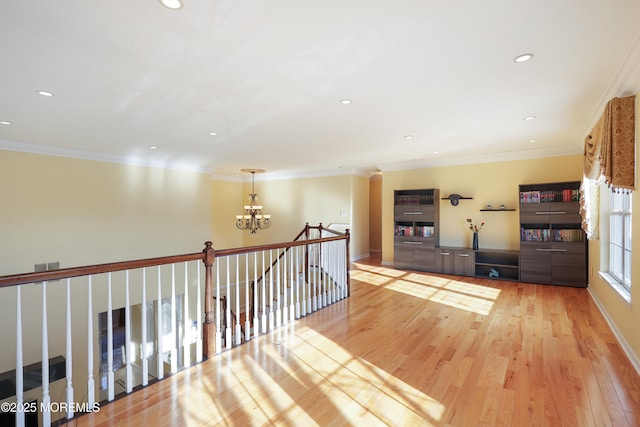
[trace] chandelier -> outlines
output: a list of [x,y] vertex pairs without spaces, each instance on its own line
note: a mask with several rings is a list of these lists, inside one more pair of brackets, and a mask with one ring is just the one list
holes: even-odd
[[254,186],[255,173],[262,173],[266,170],[258,169],[242,169],[241,172],[248,172],[252,174],[252,191],[249,197],[249,205],[244,205],[244,215],[236,215],[236,225],[238,229],[249,231],[251,234],[255,234],[259,230],[267,229],[271,226],[270,215],[264,215],[262,212],[262,206],[256,204],[257,193],[255,193]]

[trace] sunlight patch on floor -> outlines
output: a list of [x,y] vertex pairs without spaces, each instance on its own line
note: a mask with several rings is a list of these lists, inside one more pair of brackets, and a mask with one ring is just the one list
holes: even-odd
[[378,275],[382,275],[390,277],[398,277],[402,276],[407,273],[403,271],[385,267],[379,266],[373,266],[365,264],[355,263],[354,262],[354,266],[359,270],[364,271],[371,272]]
[[[304,340],[303,344],[297,345],[290,351],[299,357],[299,363],[306,365],[305,371],[313,371],[325,379],[334,392],[325,396],[333,402],[333,406],[341,411],[344,418],[349,420],[352,425],[363,425],[367,423],[393,425],[437,425],[441,419],[445,409],[441,403],[362,358],[354,356],[335,343],[312,329],[306,329],[298,334],[298,338]],[[337,418],[329,421],[337,422],[341,419]],[[342,393],[335,392],[340,389]]]
[[[476,313],[483,315],[488,315],[493,306],[493,302],[498,298],[501,289],[455,280],[447,277],[409,272],[393,278],[385,274],[379,274],[369,266],[362,266],[367,271],[352,270],[350,274],[353,279],[408,295]],[[389,269],[382,269],[386,273]],[[398,270],[392,270],[398,274]]]
[[498,297],[500,293],[500,289],[483,286],[470,283],[462,282],[454,280],[449,280],[443,287],[447,289],[452,291],[466,294],[484,298],[494,300]]
[[431,286],[421,285],[417,285],[411,281],[403,280],[395,280],[385,286],[385,289],[388,289],[400,292],[409,295],[424,299],[430,299],[439,289]]
[[350,272],[351,278],[356,280],[376,286],[378,286],[388,282],[395,279],[391,277],[374,273],[375,272],[371,272],[356,270]]
[[434,294],[429,300],[435,302],[447,305],[455,308],[462,309],[483,315],[488,315],[493,305],[493,301],[449,291],[443,289]]

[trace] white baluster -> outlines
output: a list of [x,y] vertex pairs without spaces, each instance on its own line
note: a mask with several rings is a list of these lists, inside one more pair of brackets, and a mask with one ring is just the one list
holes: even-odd
[[67,308],[66,313],[66,350],[65,352],[66,388],[67,419],[73,418],[74,414],[73,406],[74,398],[74,392],[72,382],[73,359],[72,342],[71,304],[71,279],[68,277],[66,284],[66,304]]
[[342,251],[342,240],[337,242],[336,247],[336,279],[335,277],[336,284],[337,296],[337,300],[343,299],[343,291],[344,289],[342,275],[342,258],[343,260]]
[[25,427],[25,416],[23,403],[24,401],[23,360],[22,324],[21,293],[22,288],[19,284],[16,288],[17,293],[16,298],[16,376],[16,398],[17,408],[15,425],[19,427]]
[[44,409],[41,414],[43,426],[47,427],[51,425],[51,420],[49,386],[49,364],[48,341],[47,301],[47,282],[43,280],[42,285],[42,356],[41,360],[42,396],[42,409]]
[[288,269],[287,252],[289,252],[284,247],[282,254],[283,264],[282,269],[283,279],[281,283],[281,291],[283,296],[282,307],[282,324],[286,324],[288,320],[287,290],[287,282],[288,278],[287,273]]
[[239,264],[240,260],[239,255],[235,255],[236,269],[236,278],[235,282],[236,294],[235,302],[236,310],[235,337],[235,341],[236,345],[241,344],[241,339],[242,333],[241,335],[240,314],[240,285],[241,281],[238,279],[240,278],[239,273]]
[[307,289],[306,295],[306,299],[303,298],[304,306],[303,315],[307,316],[307,313],[311,313],[311,273],[309,270],[309,265],[305,261],[309,260],[309,248],[310,247],[306,246],[304,259],[302,262],[302,268],[303,286]]
[[319,265],[320,265],[319,271],[321,288],[322,289],[321,294],[322,298],[321,307],[325,307],[327,304],[327,284],[325,268],[325,263],[326,255],[325,250],[326,244],[322,243],[321,242],[320,247],[319,259],[320,259]]
[[313,263],[314,269],[312,273],[313,279],[313,283],[312,304],[313,302],[312,310],[315,312],[318,308],[318,279],[317,281],[318,276],[317,272],[318,272],[316,256],[316,250],[317,244],[313,244],[313,249],[314,249],[312,257],[313,257]]
[[247,252],[245,255],[245,311],[245,323],[244,327],[245,339],[247,341],[251,340],[250,319],[252,314],[250,311],[251,306],[250,295],[249,270],[248,266],[249,262],[249,255]]
[[215,307],[216,329],[216,338],[215,336],[216,344],[216,353],[220,353],[222,349],[222,339],[221,326],[220,289],[220,262],[216,262],[216,300]]
[[141,329],[142,327],[141,336],[142,346],[141,350],[142,374],[142,386],[148,386],[148,362],[147,343],[148,339],[147,334],[147,314],[146,291],[146,268],[142,268],[142,292],[141,315]]
[[274,318],[275,314],[273,310],[274,297],[273,292],[273,265],[272,250],[269,250],[269,309],[269,331],[274,329],[275,320]]
[[115,381],[113,367],[113,330],[112,307],[112,286],[111,281],[112,277],[112,273],[108,272],[107,303],[107,370],[108,368],[107,379],[108,401],[112,401],[114,398]]
[[158,279],[157,282],[157,322],[158,326],[157,337],[157,378],[160,379],[164,378],[164,338],[163,315],[161,284],[161,268],[159,265],[157,268]]
[[296,246],[295,250],[296,252],[296,259],[295,266],[296,274],[295,278],[296,290],[296,298],[295,315],[298,320],[302,314],[301,308],[301,297],[304,302],[304,287],[301,288],[300,283],[301,279],[300,272],[300,262],[301,264],[300,255],[300,246]]
[[347,288],[347,267],[349,262],[346,258],[346,240],[342,240],[344,247],[340,247],[340,255],[341,259],[340,270],[341,285],[342,291],[342,298],[346,298],[348,289]]
[[275,318],[276,320],[276,327],[279,327],[281,324],[281,317],[282,313],[281,308],[281,296],[280,298],[281,292],[281,271],[279,251],[277,249],[276,253],[277,257],[276,262],[276,284],[275,288],[276,308]]
[[196,310],[197,322],[196,329],[197,327],[196,350],[196,362],[201,362],[203,359],[203,352],[202,329],[202,315],[203,309],[202,309],[201,286],[201,272],[200,261],[195,261],[196,265],[197,275],[197,295]]
[[132,369],[133,363],[131,348],[131,321],[130,302],[129,279],[129,270],[125,270],[125,344],[124,353],[126,364],[125,368],[126,382],[126,393],[131,393],[133,386],[133,373]]
[[337,243],[336,248],[337,257],[336,272],[336,281],[338,288],[338,300],[342,300],[344,298],[343,273],[342,267],[343,263],[343,257],[342,244],[342,240]]
[[226,302],[225,317],[226,321],[225,338],[225,345],[228,350],[232,347],[231,317],[231,302],[230,298],[231,294],[230,289],[230,256],[226,256],[226,261],[227,284],[226,293]]
[[262,279],[261,282],[261,288],[262,310],[262,333],[266,333],[267,329],[267,325],[266,302],[266,286],[265,267],[264,269],[265,261],[265,254],[262,250],[262,266],[261,271],[262,269],[261,275]]
[[189,306],[189,295],[188,272],[188,264],[186,261],[184,264],[184,309],[183,316],[184,322],[183,345],[183,367],[189,367],[191,362],[191,349],[192,337],[191,331],[192,329]]
[[334,278],[335,276],[333,275],[334,271],[335,259],[334,261],[333,254],[334,254],[333,249],[334,245],[332,241],[327,245],[328,253],[327,261],[328,267],[328,283],[329,287],[328,292],[328,304],[331,304],[335,302],[335,297],[334,284],[335,286]]
[[254,310],[254,316],[253,320],[254,336],[256,339],[259,335],[259,324],[258,320],[259,300],[258,301],[259,290],[258,286],[259,286],[257,279],[258,278],[257,271],[257,261],[258,253],[254,252],[254,285],[253,290],[254,306],[253,304]]
[[171,348],[170,359],[171,372],[172,374],[177,372],[177,367],[178,357],[176,343],[177,332],[176,330],[177,324],[176,315],[177,311],[176,298],[175,270],[175,264],[172,264],[171,267],[172,278],[171,295]]
[[92,408],[95,402],[95,387],[93,367],[94,360],[93,351],[93,320],[92,297],[92,276],[88,276],[88,281],[87,321],[87,365],[88,369],[87,392],[87,400],[88,406]]
[[296,261],[294,257],[294,249],[290,247],[289,252],[289,288],[290,296],[289,303],[290,301],[289,312],[289,321],[293,322],[296,317],[295,311],[294,292],[295,289],[294,264]]

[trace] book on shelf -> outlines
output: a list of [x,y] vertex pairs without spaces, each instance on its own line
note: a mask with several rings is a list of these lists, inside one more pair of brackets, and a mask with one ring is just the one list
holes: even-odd
[[395,205],[413,205],[434,204],[434,194],[397,194],[395,197]]
[[580,191],[577,189],[565,189],[563,190],[556,190],[526,191],[520,192],[520,204],[540,203],[563,202],[579,201],[580,197]]
[[420,237],[432,237],[434,234],[434,227],[432,226],[416,226],[416,235]]
[[580,229],[533,229],[521,228],[521,241],[540,242],[584,242],[585,236],[584,232]]
[[413,226],[403,225],[397,225],[395,229],[395,235],[398,236],[413,236],[414,234],[414,228]]

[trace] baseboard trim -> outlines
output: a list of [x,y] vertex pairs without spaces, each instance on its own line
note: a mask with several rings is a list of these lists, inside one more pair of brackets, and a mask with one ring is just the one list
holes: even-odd
[[589,294],[608,324],[621,347],[623,351],[638,374],[640,376],[640,360],[619,330],[598,298],[591,290],[591,288],[587,288]]
[[357,261],[363,259],[371,257],[369,253],[365,253],[351,258],[351,261]]

